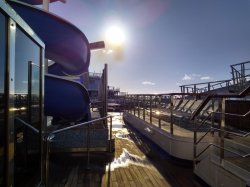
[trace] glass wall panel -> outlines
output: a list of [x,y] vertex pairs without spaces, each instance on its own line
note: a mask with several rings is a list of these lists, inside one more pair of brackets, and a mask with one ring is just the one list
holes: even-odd
[[[40,111],[39,100],[42,98],[39,94],[40,74],[39,70],[40,56],[40,47],[35,43],[26,35],[25,35],[21,29],[17,28],[16,37],[16,46],[15,53],[16,51],[15,62],[15,130],[15,186],[34,186],[38,184],[40,180],[40,136],[39,132],[40,128],[40,120],[39,115]],[[30,125],[35,128],[31,128],[24,123],[30,124]]]
[[4,124],[5,126],[4,117],[5,110],[4,107],[4,86],[5,72],[6,52],[6,28],[6,19],[4,15],[0,12],[0,55],[0,186],[3,186],[3,178],[4,172],[3,168],[4,164]]

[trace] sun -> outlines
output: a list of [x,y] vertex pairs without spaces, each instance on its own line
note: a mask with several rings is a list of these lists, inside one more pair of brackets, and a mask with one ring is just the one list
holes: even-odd
[[123,27],[117,26],[112,26],[108,28],[105,33],[105,38],[108,43],[114,46],[119,46],[123,44],[125,40],[125,34],[123,29],[121,28]]

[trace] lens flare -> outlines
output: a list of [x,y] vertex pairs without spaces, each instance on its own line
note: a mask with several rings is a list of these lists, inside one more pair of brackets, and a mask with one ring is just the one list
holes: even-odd
[[125,35],[123,29],[121,27],[117,26],[113,26],[109,28],[108,28],[105,34],[105,37],[108,43],[115,46],[119,46],[122,45],[125,39]]

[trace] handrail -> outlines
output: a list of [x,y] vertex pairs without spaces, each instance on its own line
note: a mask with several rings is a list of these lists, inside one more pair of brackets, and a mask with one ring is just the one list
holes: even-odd
[[[199,130],[199,129],[206,121],[211,115],[212,114],[222,114],[222,113],[223,112],[210,112],[208,116],[206,116],[206,118],[202,120],[202,121],[196,129],[196,131]],[[238,114],[228,113],[224,113],[223,114],[232,116],[239,117],[243,117],[243,118],[249,115],[250,114],[250,110],[244,114]]]
[[23,124],[28,127],[32,130],[37,133],[39,133],[39,130],[35,128],[30,124],[24,121],[18,117],[17,117],[14,119],[19,121]]
[[242,134],[230,131],[226,130],[222,130],[218,128],[212,127],[210,128],[220,131],[227,132],[227,133],[235,135],[241,137],[246,137],[250,135],[250,132],[248,132],[244,134]]
[[195,130],[198,131],[203,124],[205,124],[206,120],[210,117],[213,112],[209,113],[208,117],[207,115],[205,119],[203,119],[203,120]]
[[195,159],[196,159],[202,155],[209,147],[213,146],[217,148],[222,149],[226,151],[234,154],[243,158],[245,158],[249,156],[250,156],[250,153],[243,155],[234,151],[230,150],[226,148],[224,148],[215,144],[211,143],[206,147],[206,148],[197,155]]
[[201,135],[200,139],[196,142],[193,144],[198,145],[201,141],[202,140],[206,137],[206,136],[211,130],[211,129],[220,131],[227,132],[227,133],[235,135],[240,137],[244,137],[244,138],[250,135],[250,132],[243,134],[236,133],[231,131],[226,130],[222,130],[218,128],[212,127],[210,129],[206,131],[206,132],[202,137]]
[[[180,85],[184,87],[185,86],[186,87],[187,86],[200,85],[205,85],[211,83],[217,83],[218,84],[226,82],[231,81],[231,79],[225,79],[227,80],[214,81],[208,82],[196,83],[192,84]],[[192,88],[194,87],[189,87]]]
[[206,105],[210,100],[212,95],[213,95],[215,94],[211,94],[207,96],[202,102],[197,109],[193,112],[191,116],[191,120],[193,120],[195,116],[196,117]]
[[193,114],[192,114],[190,119],[193,120],[194,120],[194,119],[206,105],[211,99],[212,98],[216,98],[231,97],[239,98],[244,97],[250,92],[250,85],[248,85],[243,91],[238,94],[229,94],[231,93],[225,94],[211,94],[207,96],[196,110]]
[[236,63],[238,64],[233,64],[230,66],[236,66],[244,64],[250,63],[250,61],[245,61],[247,62]]
[[194,142],[195,145],[198,145],[201,141],[202,140],[203,140],[210,131],[209,129],[197,142]]
[[[250,114],[250,110],[244,114],[240,114],[226,113],[223,114],[228,115],[238,117],[245,117],[249,115]],[[220,114],[223,112],[213,112],[212,113]]]
[[52,134],[56,134],[62,132],[75,128],[90,124],[95,122],[103,120],[108,118],[112,118],[114,116],[110,115],[108,116],[96,119],[86,122],[78,124],[63,128],[50,132],[50,136]]
[[[227,132],[227,133],[242,137],[246,137],[250,135],[250,132],[243,134],[241,134],[230,131],[224,129],[222,130],[218,128],[213,127],[211,126],[209,130],[196,142],[195,141],[195,145],[198,145],[201,141],[211,130],[212,129],[220,131]],[[209,113],[208,117],[207,115],[206,117],[199,125],[195,130],[198,131],[200,127],[204,124],[205,124],[206,121],[211,115],[212,114],[214,113],[221,114],[221,112],[210,112],[212,113]],[[248,112],[242,115],[228,113],[224,113],[224,114],[229,115],[240,117],[245,117],[250,114],[250,109]]]

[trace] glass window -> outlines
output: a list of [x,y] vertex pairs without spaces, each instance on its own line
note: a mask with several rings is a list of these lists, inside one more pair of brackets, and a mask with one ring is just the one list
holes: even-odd
[[4,15],[0,13],[0,55],[0,186],[3,186],[3,172],[4,174],[3,168],[4,162],[3,158],[4,150],[4,112],[5,112],[4,107],[4,85],[5,71],[6,53],[6,30],[6,19]]
[[[40,73],[39,68],[40,60],[40,47],[35,43],[26,35],[25,35],[21,29],[17,27],[16,33],[15,66],[15,138],[15,186],[21,185],[26,186],[25,182],[29,182],[29,185],[33,185],[37,184],[40,180],[40,134],[25,125],[21,120],[22,120],[30,124],[38,130],[40,130],[40,102],[41,96],[39,95]],[[34,184],[30,184],[30,180],[34,182]]]

